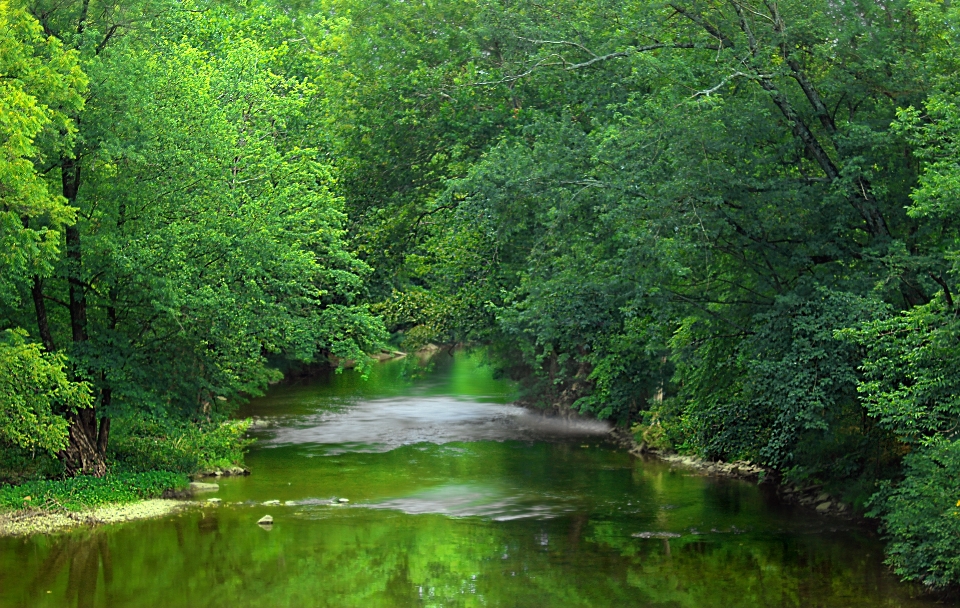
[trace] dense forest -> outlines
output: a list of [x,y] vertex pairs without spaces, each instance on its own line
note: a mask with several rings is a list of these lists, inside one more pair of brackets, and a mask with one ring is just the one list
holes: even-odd
[[219,2],[200,0],[0,0],[0,467],[5,481],[157,470],[188,472],[232,458],[242,447],[242,423],[224,423],[236,406],[299,366],[331,360],[370,365],[368,354],[388,345],[412,350],[429,342],[485,344],[499,369],[520,382],[531,405],[571,409],[630,427],[647,446],[729,461],[748,458],[790,483],[825,484],[882,524],[891,565],[901,577],[938,589],[960,583],[960,292],[960,9],[946,0],[675,0],[445,0],[348,0]]

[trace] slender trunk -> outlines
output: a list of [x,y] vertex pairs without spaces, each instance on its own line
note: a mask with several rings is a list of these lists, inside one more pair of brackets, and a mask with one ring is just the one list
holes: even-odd
[[[109,419],[104,417],[98,430],[96,407],[91,407],[69,413],[68,446],[57,455],[64,466],[65,473],[70,476],[83,474],[101,477],[107,472],[105,452],[109,431]],[[65,229],[70,321],[72,338],[75,344],[87,341],[87,315],[84,284],[82,278],[82,257],[80,229],[76,224]],[[81,168],[76,159],[63,158],[61,162],[63,195],[71,206],[76,206],[81,177]]]
[[[97,436],[97,450],[100,455],[105,457],[109,436],[111,419],[106,416],[101,416],[99,424],[99,428]],[[112,398],[112,388],[106,387],[101,390],[101,398],[100,405],[102,411],[108,411]]]
[[[34,275],[32,281],[31,294],[34,305],[37,322],[37,327],[43,346],[49,352],[55,351],[55,346],[49,324],[43,292],[43,284],[40,275]],[[29,217],[23,216],[22,221],[24,228],[29,230],[30,224]]]
[[42,280],[36,274],[33,278],[33,284],[31,290],[33,300],[37,319],[37,325],[42,344],[47,351],[52,353],[55,349],[55,345],[50,328],[43,294],[43,289]]
[[100,455],[105,457],[105,454],[108,444],[110,425],[111,418],[105,416],[100,418],[100,423],[97,441],[97,450]]
[[[87,340],[86,323],[86,306],[85,293],[82,277],[82,261],[81,240],[79,228],[76,224],[65,228],[69,299],[69,308],[73,341],[80,342]],[[81,176],[81,168],[75,159],[63,158],[62,163],[62,181],[63,195],[71,206],[76,206]]]
[[77,226],[66,228],[66,237],[68,265],[69,309],[73,342],[84,342],[87,338],[86,324],[87,319],[86,302],[81,275],[82,256],[80,246],[80,234]]

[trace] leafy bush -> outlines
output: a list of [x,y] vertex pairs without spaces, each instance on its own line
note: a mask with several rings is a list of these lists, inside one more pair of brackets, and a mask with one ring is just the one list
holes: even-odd
[[30,481],[60,477],[63,473],[63,467],[56,457],[45,450],[35,450],[25,448],[0,441],[0,485],[5,484],[15,485]]
[[895,487],[888,484],[873,498],[871,515],[881,517],[885,531],[890,541],[887,551],[887,561],[901,577],[937,589],[960,583],[960,472],[960,440],[942,439],[918,449],[904,458],[905,479]]
[[70,510],[78,510],[110,503],[125,503],[145,499],[160,497],[165,490],[183,487],[189,482],[184,475],[165,471],[153,471],[144,473],[118,473],[99,478],[83,475],[62,480],[44,480],[27,482],[17,486],[0,486],[0,510],[17,509],[30,507],[63,508]]
[[114,431],[108,450],[108,457],[113,470],[124,472],[137,472],[161,470],[188,474],[233,466],[242,466],[244,449],[252,442],[244,437],[250,421],[230,421],[200,424],[165,420],[157,418],[139,417],[117,420],[114,424]]
[[22,330],[0,330],[0,438],[3,442],[31,449],[47,450],[51,453],[66,447],[68,422],[58,411],[89,407],[92,403],[90,388],[86,383],[70,381],[66,370],[67,360],[63,354],[52,354],[45,352],[41,345],[26,340],[27,334]]
[[675,424],[676,420],[661,420],[661,413],[666,410],[661,402],[652,409],[641,413],[641,421],[633,425],[630,430],[635,440],[650,449],[665,452],[670,452],[674,450],[673,435],[676,433],[671,433],[671,422]]

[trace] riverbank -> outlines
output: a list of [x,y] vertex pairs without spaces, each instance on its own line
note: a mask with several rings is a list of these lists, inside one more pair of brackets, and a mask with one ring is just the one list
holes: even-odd
[[119,523],[166,516],[195,504],[189,501],[159,498],[124,504],[112,504],[78,511],[35,509],[30,509],[0,513],[0,536],[22,536],[58,532],[77,527]]
[[704,460],[693,456],[676,454],[647,448],[644,444],[637,442],[634,436],[626,429],[614,428],[610,434],[612,440],[636,457],[650,456],[669,463],[680,466],[706,476],[730,477],[755,482],[759,484],[773,484],[782,502],[799,504],[823,515],[831,515],[848,519],[856,518],[856,515],[849,505],[822,491],[822,484],[817,484],[803,487],[790,484],[782,484],[780,475],[777,471],[746,461],[725,462]]
[[116,473],[100,478],[81,476],[66,479],[30,481],[16,486],[0,487],[0,536],[21,535],[51,532],[82,525],[94,525],[127,521],[165,515],[176,510],[184,502],[167,499],[192,496],[196,486],[218,487],[214,484],[191,484],[185,475],[166,471],[150,471],[139,473]]

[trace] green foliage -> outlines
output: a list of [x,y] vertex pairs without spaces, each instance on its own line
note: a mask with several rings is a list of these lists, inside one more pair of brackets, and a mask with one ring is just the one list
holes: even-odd
[[906,442],[922,443],[942,433],[954,433],[960,418],[960,351],[957,347],[960,324],[953,310],[946,307],[940,298],[930,304],[912,309],[894,317],[866,323],[856,330],[848,330],[843,333],[855,340],[867,351],[863,366],[865,378],[858,388],[869,412],[885,427],[895,432]]
[[939,439],[907,455],[904,460],[904,479],[895,486],[887,484],[872,501],[872,515],[880,517],[890,542],[887,550],[888,562],[902,578],[936,588],[950,587],[960,580],[960,554],[956,551],[960,538],[960,440]]
[[189,14],[164,21],[154,35],[160,46],[126,45],[115,49],[109,63],[99,66],[118,88],[112,103],[88,108],[93,124],[104,124],[119,106],[124,112],[92,154],[100,160],[88,175],[87,193],[77,201],[91,216],[79,226],[88,245],[83,271],[95,287],[86,298],[89,340],[73,347],[74,359],[112,391],[114,408],[172,409],[171,415],[205,416],[219,409],[220,401],[257,393],[277,375],[264,367],[266,354],[307,362],[327,353],[360,361],[383,337],[383,330],[357,298],[369,269],[344,249],[341,203],[329,190],[331,171],[311,137],[310,105],[318,103],[319,91],[314,84],[282,73],[288,49],[269,48],[226,15]]
[[63,355],[44,353],[38,344],[25,342],[26,332],[6,330],[0,333],[0,441],[23,448],[44,450],[52,453],[64,448],[67,442],[67,421],[59,414],[63,412],[92,406],[92,400],[88,384],[70,381],[65,370],[66,359]]
[[199,424],[146,417],[117,420],[117,431],[113,435],[107,454],[113,469],[120,472],[135,473],[157,470],[191,474],[243,465],[243,453],[252,441],[244,437],[249,424],[249,420]]
[[44,451],[29,450],[6,442],[0,442],[0,484],[18,485],[22,482],[63,477],[63,466],[54,455]]
[[[45,36],[41,26],[19,2],[0,3],[0,300],[5,307],[22,304],[21,290],[51,273],[60,251],[62,228],[75,220],[75,210],[48,183],[37,166],[69,149],[77,133],[70,115],[82,108],[87,78],[80,69],[77,54],[65,49],[59,40]],[[39,344],[29,342],[27,331],[17,328],[18,324],[0,312],[0,441],[17,447],[55,452],[67,444],[67,422],[60,414],[93,405],[88,384],[72,382],[66,373],[67,358],[44,352]]]
[[[0,372],[14,384],[0,386],[0,440],[25,448],[61,449],[69,415],[94,444],[98,417],[115,417],[111,457],[123,470],[190,470],[239,461],[241,426],[219,425],[240,401],[262,392],[288,366],[333,358],[365,365],[393,331],[409,349],[430,342],[487,342],[507,372],[524,380],[527,402],[570,408],[624,425],[639,423],[651,442],[716,458],[757,460],[796,479],[815,479],[863,491],[878,478],[894,478],[906,445],[911,446],[903,492],[931,474],[920,456],[955,437],[960,404],[956,279],[960,270],[960,90],[957,85],[960,8],[937,0],[895,0],[883,4],[788,0],[752,8],[737,3],[477,2],[414,3],[352,0],[286,5],[35,0],[0,4],[0,330]],[[941,566],[918,559],[907,538],[898,545],[905,574]],[[943,569],[936,586],[956,576]]]
[[671,452],[675,447],[670,440],[669,433],[667,429],[662,425],[658,419],[654,419],[651,423],[637,423],[630,428],[630,431],[633,436],[635,441],[643,446],[647,449],[655,450],[667,453]]
[[[750,324],[756,330],[737,345],[732,358],[730,345],[720,341],[717,348],[700,348],[688,359],[681,359],[680,372],[685,381],[679,395],[690,402],[684,413],[689,440],[708,456],[730,460],[746,458],[780,470],[798,478],[819,477],[839,479],[882,474],[876,467],[876,454],[867,455],[870,446],[885,445],[885,434],[862,416],[863,408],[857,397],[861,354],[855,346],[835,336],[835,331],[885,313],[884,305],[847,293],[839,293],[820,288],[811,293],[801,289],[778,299],[768,312],[756,315]],[[674,336],[674,351],[683,353],[698,336],[692,328]],[[710,395],[710,387],[732,382],[730,391]],[[729,373],[735,380],[724,378]]]
[[[67,422],[88,437],[61,454],[100,445],[81,460],[97,464],[89,472],[103,474],[103,454],[96,420],[120,416],[113,430],[142,415],[169,418],[172,423],[222,420],[240,401],[260,393],[281,375],[267,361],[317,361],[330,355],[368,365],[366,354],[387,339],[381,320],[370,312],[363,296],[372,270],[347,248],[343,202],[331,189],[336,181],[319,110],[324,93],[312,77],[306,50],[282,41],[295,30],[291,17],[274,16],[269,6],[235,6],[138,1],[107,3],[80,1],[22,3],[18,1],[0,6],[0,245],[0,329],[21,327],[48,352],[42,356],[26,336],[15,354],[3,355],[4,369],[28,357],[67,369],[79,390],[90,388],[83,415],[67,420],[79,404],[64,399],[55,406],[21,403],[30,394],[6,387],[2,397],[11,403],[6,439],[51,449],[63,449]],[[234,456],[197,456],[200,463]],[[34,437],[28,412],[40,421]]]
[[[895,477],[905,446],[955,431],[958,369],[954,292],[960,248],[958,212],[957,7],[929,0],[863,5],[790,1],[756,7],[694,3],[485,2],[475,6],[383,7],[361,15],[339,12],[336,65],[345,67],[340,83],[360,86],[332,115],[342,116],[343,191],[354,237],[389,291],[378,294],[389,325],[418,339],[480,340],[491,344],[505,371],[524,380],[529,402],[575,409],[624,424],[639,423],[656,443],[721,459],[748,458],[776,468],[794,480],[814,480],[847,488],[861,500],[877,478]],[[438,155],[440,131],[460,145],[449,155]],[[419,19],[434,19],[431,41],[422,40]]]
[[100,478],[81,476],[60,480],[30,481],[17,486],[0,486],[0,510],[33,508],[63,509],[75,511],[111,503],[125,503],[160,497],[165,490],[185,487],[189,481],[181,474],[162,471],[153,471],[141,473],[119,473]]
[[19,1],[0,3],[0,146],[0,289],[0,300],[15,303],[19,297],[19,288],[32,279],[33,275],[48,276],[60,250],[63,227],[74,222],[76,210],[52,188],[39,169],[54,156],[70,149],[78,131],[70,115],[82,108],[87,79],[80,68],[77,53],[65,49],[59,40],[44,35],[41,25]]

